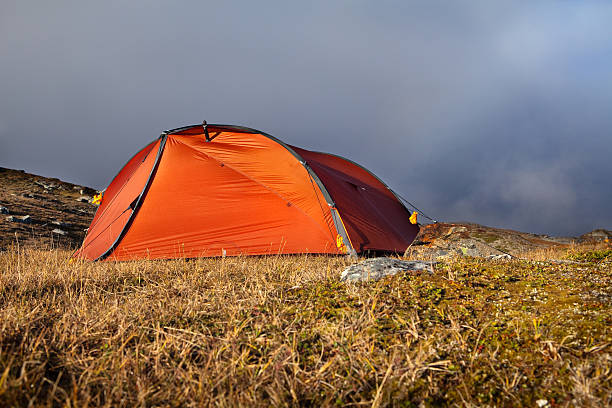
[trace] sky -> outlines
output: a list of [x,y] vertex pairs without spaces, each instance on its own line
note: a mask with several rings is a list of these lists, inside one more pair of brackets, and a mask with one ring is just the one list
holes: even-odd
[[612,228],[612,2],[370,1],[245,2],[222,1],[1,1],[0,15],[0,165],[103,189],[132,155],[166,129],[206,121],[255,127],[296,146],[343,155],[369,168],[401,195],[438,221],[465,221],[552,235],[579,235],[595,228]]

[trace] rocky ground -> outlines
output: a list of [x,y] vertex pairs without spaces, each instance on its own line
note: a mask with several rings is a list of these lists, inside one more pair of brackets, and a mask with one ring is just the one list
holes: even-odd
[[69,249],[77,247],[82,241],[96,210],[96,206],[88,202],[96,191],[90,188],[65,182],[58,179],[48,178],[27,173],[23,171],[8,169],[0,167],[0,250],[6,249],[13,243],[19,242],[20,246],[29,247],[35,246],[41,248],[52,246]]
[[413,259],[435,260],[458,256],[485,257],[495,259],[519,257],[522,253],[548,249],[558,249],[577,244],[605,242],[612,241],[612,230],[598,229],[577,237],[554,237],[546,235],[540,235],[498,228],[494,228],[472,223],[436,223],[422,226],[421,231],[412,245],[407,250],[405,255]]

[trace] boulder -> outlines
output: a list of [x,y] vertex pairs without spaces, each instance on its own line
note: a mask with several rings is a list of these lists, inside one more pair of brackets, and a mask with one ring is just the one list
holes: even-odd
[[343,271],[340,278],[341,281],[355,282],[373,280],[379,280],[387,276],[391,276],[401,272],[412,271],[426,271],[433,274],[432,264],[426,261],[414,260],[409,261],[386,257],[379,257],[377,258],[367,259],[359,263],[350,266]]
[[579,237],[580,242],[597,242],[606,241],[608,242],[612,240],[612,231],[604,229],[596,229]]

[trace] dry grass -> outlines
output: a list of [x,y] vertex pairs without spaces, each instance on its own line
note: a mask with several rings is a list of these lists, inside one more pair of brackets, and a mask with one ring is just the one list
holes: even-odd
[[462,259],[437,266],[435,274],[409,273],[374,283],[352,285],[338,282],[339,271],[350,262],[344,258],[303,256],[105,263],[67,263],[67,251],[19,250],[15,248],[0,254],[0,406],[135,406],[331,406],[535,406],[535,400],[546,399],[551,406],[604,406],[612,404],[612,306],[612,274],[609,262],[555,265],[521,261],[502,262]]
[[539,249],[526,251],[517,255],[520,259],[545,262],[558,260],[577,261],[612,261],[612,245],[608,243],[600,242],[598,243],[575,243],[551,246]]

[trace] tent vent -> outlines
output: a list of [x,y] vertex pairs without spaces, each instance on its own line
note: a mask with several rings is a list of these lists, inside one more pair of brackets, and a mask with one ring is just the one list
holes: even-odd
[[204,133],[205,135],[206,141],[209,142],[211,141],[211,139],[209,135],[207,127],[207,123],[206,120],[203,120],[202,124]]

